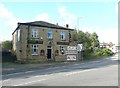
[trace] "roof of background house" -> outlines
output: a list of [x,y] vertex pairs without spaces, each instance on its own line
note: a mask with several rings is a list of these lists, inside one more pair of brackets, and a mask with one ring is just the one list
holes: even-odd
[[69,30],[73,30],[75,29],[71,29],[66,27],[59,26],[58,24],[54,24],[43,21],[33,21],[35,22],[30,22],[22,23],[18,23],[18,27],[16,29],[12,34],[18,29],[20,25],[26,25],[33,26],[44,27],[51,28],[60,29]]

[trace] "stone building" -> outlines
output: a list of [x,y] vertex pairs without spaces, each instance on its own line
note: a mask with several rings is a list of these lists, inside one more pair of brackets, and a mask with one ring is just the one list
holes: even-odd
[[66,52],[67,46],[71,44],[72,42],[72,32],[75,30],[69,28],[67,24],[66,27],[59,26],[58,24],[54,24],[42,21],[34,21],[36,22],[19,23],[18,24],[17,28],[15,30],[12,34],[13,38],[13,51],[17,58],[17,60],[24,61],[29,60],[46,61],[50,60],[55,61],[65,61],[66,59]]

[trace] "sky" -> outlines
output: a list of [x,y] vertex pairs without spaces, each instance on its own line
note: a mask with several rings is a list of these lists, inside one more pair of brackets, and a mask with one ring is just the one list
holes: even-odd
[[9,2],[5,1],[7,2],[0,2],[0,31],[1,29],[0,36],[0,41],[8,40],[12,40],[12,33],[15,29],[17,27],[17,23],[19,22],[23,22],[23,23],[27,22],[38,21],[44,21],[56,24],[57,23],[61,26],[66,26],[64,25],[69,24],[69,28],[75,28],[79,30],[81,30],[85,32],[89,32],[91,33],[95,32],[98,34],[100,42],[105,42],[107,43],[112,42],[116,44],[118,41],[118,2],[76,2]]

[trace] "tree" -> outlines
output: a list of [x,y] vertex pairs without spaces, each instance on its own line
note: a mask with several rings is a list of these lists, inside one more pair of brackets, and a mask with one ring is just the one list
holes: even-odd
[[91,44],[92,48],[99,47],[100,44],[99,43],[98,36],[94,31],[91,36],[91,39],[92,43]]
[[88,32],[83,33],[85,32],[79,30],[77,33],[77,30],[75,30],[73,34],[73,41],[74,41],[78,44],[82,43],[84,48],[84,50],[91,50],[92,52],[92,49],[96,48],[94,47],[99,47],[99,43],[98,36],[94,31],[92,34]]
[[77,30],[74,30],[73,35],[73,41],[76,41],[74,42],[78,41],[78,35]]
[[84,48],[87,49],[91,49],[91,34],[87,32],[85,33],[84,34],[84,42],[85,40],[84,44]]
[[2,49],[5,50],[11,50],[12,48],[12,41],[8,40],[4,41],[2,43]]

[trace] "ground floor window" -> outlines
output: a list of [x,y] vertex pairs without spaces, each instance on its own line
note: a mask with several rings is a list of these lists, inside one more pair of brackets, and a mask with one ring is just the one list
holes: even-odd
[[60,46],[60,52],[62,55],[65,54],[65,47],[64,46]]
[[39,45],[36,44],[32,45],[32,55],[38,55],[38,46]]

